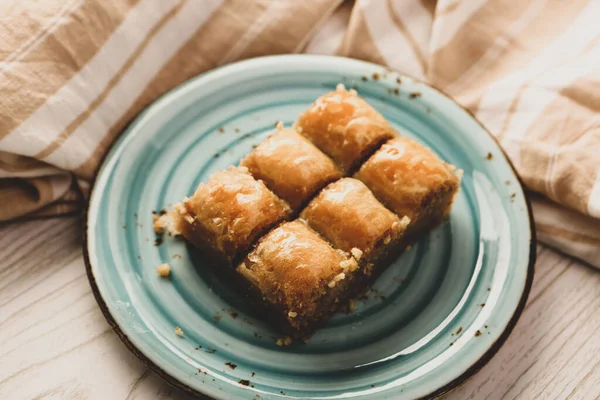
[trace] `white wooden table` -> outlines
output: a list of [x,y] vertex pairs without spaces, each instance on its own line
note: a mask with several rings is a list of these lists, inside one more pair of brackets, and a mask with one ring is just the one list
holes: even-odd
[[[86,277],[82,255],[79,222],[72,218],[9,224],[0,228],[0,400],[19,399],[186,399],[190,396],[170,386],[151,372],[127,350],[110,328],[96,304]],[[600,272],[560,255],[544,246],[539,246],[534,284],[526,308],[510,338],[492,361],[460,388],[445,397],[452,400],[475,399],[600,399]]]

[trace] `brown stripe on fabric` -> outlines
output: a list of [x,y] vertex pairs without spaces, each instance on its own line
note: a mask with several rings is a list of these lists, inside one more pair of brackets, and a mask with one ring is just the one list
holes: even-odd
[[402,33],[408,42],[413,52],[423,71],[427,71],[427,63],[425,55],[413,36],[408,30],[398,15],[397,15],[391,2],[393,0],[387,0],[387,9],[390,16],[392,20],[396,26]]
[[[544,233],[548,235],[560,237],[574,242],[579,243],[600,247],[600,238],[597,238],[576,232],[574,232],[555,226],[540,223],[536,221],[536,228],[540,233]],[[597,222],[600,224],[600,221]]]
[[437,9],[435,13],[436,17],[437,17],[449,14],[456,10],[460,5],[461,1],[459,0],[444,6]]
[[48,205],[38,210],[31,212],[25,218],[32,219],[50,218],[59,217],[70,216],[75,215],[81,212],[83,208],[81,204],[71,203],[65,203],[55,202]]
[[329,18],[342,1],[321,0],[315,1],[307,2],[299,1],[290,6],[283,6],[280,2],[269,2],[274,6],[266,16],[264,25],[246,47],[238,49],[234,54],[230,54],[227,61],[231,61],[270,54],[291,53],[299,52],[310,37],[311,33],[318,28],[320,24]]
[[[224,57],[234,44],[239,40],[266,8],[266,2],[246,2],[241,0],[227,1],[212,13],[210,17],[182,47],[161,70],[120,120],[113,126],[102,140],[88,160],[74,171],[78,176],[85,179],[91,179],[97,165],[110,145],[129,121],[151,102],[166,91],[196,75],[219,65],[220,60]],[[287,26],[294,35],[303,30],[306,37],[312,27],[296,28],[290,28],[291,25],[306,25],[306,20],[298,19],[298,13],[292,12],[286,12],[285,17],[286,21],[278,20],[282,26]],[[277,52],[293,51],[296,47],[301,45],[305,38],[300,35],[294,40],[286,40],[286,48],[279,48]],[[249,45],[243,52],[243,57],[248,56],[259,50],[260,45],[255,45],[251,41]],[[260,33],[254,40],[260,41],[267,40],[263,35],[280,35],[273,31]],[[304,10],[302,15],[318,17],[317,11]],[[330,7],[330,3],[323,2],[322,6],[314,8],[324,12]]]
[[181,8],[188,0],[182,0],[177,6],[173,8],[159,20],[144,38],[135,50],[117,73],[112,77],[103,91],[89,106],[85,111],[81,114],[43,150],[35,155],[34,158],[42,159],[51,154],[61,146],[65,141],[82,123],[86,121],[99,105],[105,100],[112,90],[121,80],[123,76],[131,67],[138,58],[147,45],[167,22],[174,17]]
[[386,61],[377,48],[367,27],[361,8],[355,6],[352,11],[348,26],[347,32],[341,45],[339,55],[370,61],[382,65],[386,65]]
[[22,179],[0,179],[0,197],[3,201],[0,205],[0,221],[4,221],[27,214],[44,206],[50,203],[54,200],[52,194],[52,188],[49,177],[40,177],[42,178]]
[[584,213],[588,212],[587,207],[598,169],[600,149],[600,122],[598,115],[600,104],[600,73],[595,76],[581,78],[559,92],[557,97],[544,109],[532,124],[521,142],[521,165],[520,172],[525,184],[533,190],[540,192],[555,201]]
[[[0,99],[0,139],[8,134],[35,111],[52,95],[68,82],[97,52],[104,44],[123,20],[131,8],[139,0],[128,0],[116,2],[101,2],[87,0],[67,18],[62,19],[60,25],[17,64],[10,72],[0,73],[0,81],[2,88],[2,95]],[[9,34],[0,36],[5,38]],[[29,90],[22,90],[25,86]]]
[[52,167],[45,163],[32,158],[0,151],[0,169],[9,172],[14,173],[30,171],[34,169],[38,169]]
[[435,16],[434,15],[436,11],[437,0],[420,0],[421,5],[426,9],[431,16]]
[[19,55],[36,45],[44,32],[48,30],[56,18],[63,18],[75,9],[79,4],[80,0],[71,0],[67,1],[45,1],[41,2],[21,1],[10,1],[0,2],[0,36],[2,39],[0,42],[0,60],[14,59]]
[[[512,34],[506,29],[521,17],[532,4],[532,2],[516,2],[509,4],[500,0],[490,0],[473,15],[458,31],[448,45],[434,53],[432,56],[430,72],[435,83],[457,98],[461,103],[472,110],[476,110],[482,90],[498,78],[523,67],[538,55],[545,47],[558,38],[571,26],[589,0],[573,0],[568,2],[550,1],[535,15],[523,29]],[[492,56],[482,59],[492,48],[496,53]]]

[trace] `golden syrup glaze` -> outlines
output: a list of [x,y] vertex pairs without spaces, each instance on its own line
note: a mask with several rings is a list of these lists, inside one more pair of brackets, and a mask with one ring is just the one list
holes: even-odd
[[402,234],[407,224],[406,220],[401,222],[400,218],[383,206],[363,183],[353,178],[344,178],[327,186],[316,198],[311,201],[301,214],[301,218],[305,219],[311,227],[332,243],[336,247],[349,252],[354,248],[361,250],[368,257],[378,242],[382,241],[389,237],[392,241]]
[[310,140],[320,149],[334,159],[343,172],[347,173],[355,167],[371,151],[384,141],[395,136],[396,132],[383,116],[358,95],[354,90],[346,91],[343,85],[339,85],[337,90],[319,97],[300,117],[297,123],[300,132]]
[[452,198],[458,189],[460,182],[460,172],[453,166],[444,162],[430,150],[412,139],[401,137],[397,137],[385,143],[373,156],[364,163],[354,176],[363,182],[379,200],[398,215],[407,216],[413,221],[419,218],[424,206],[424,202],[438,193],[448,193]]
[[332,160],[323,153],[304,137],[291,128],[280,128],[243,159],[239,165],[247,167],[249,171],[256,179],[260,179],[277,195],[288,203],[294,210],[298,210],[304,204],[320,189],[328,183],[340,178],[340,172]]

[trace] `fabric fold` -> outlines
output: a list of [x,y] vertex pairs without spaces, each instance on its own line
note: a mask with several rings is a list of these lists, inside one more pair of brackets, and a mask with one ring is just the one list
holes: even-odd
[[91,0],[24,2],[11,0],[1,3],[0,88],[0,221],[26,217],[46,217],[76,213],[81,208],[95,170],[113,141],[141,110],[162,94],[195,75],[224,64],[251,57],[298,52],[341,55],[375,62],[421,79],[446,92],[479,119],[504,148],[532,195],[532,202],[539,240],[600,268],[600,24],[600,0],[549,1],[485,0],[361,0],[351,1],[307,0],[300,2],[265,0],[207,0],[200,3],[189,0],[118,0],[110,2]]

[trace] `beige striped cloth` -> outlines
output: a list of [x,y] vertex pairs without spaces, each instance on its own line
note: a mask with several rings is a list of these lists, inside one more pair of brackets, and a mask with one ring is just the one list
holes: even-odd
[[495,135],[515,165],[532,195],[539,240],[600,268],[600,0],[358,0],[354,2],[325,0],[46,0],[7,0],[0,2],[0,221],[74,214],[81,211],[93,174],[106,150],[131,119],[160,94],[199,73],[236,60],[268,54],[304,52],[341,55],[377,62],[423,80],[445,91],[473,113]]

